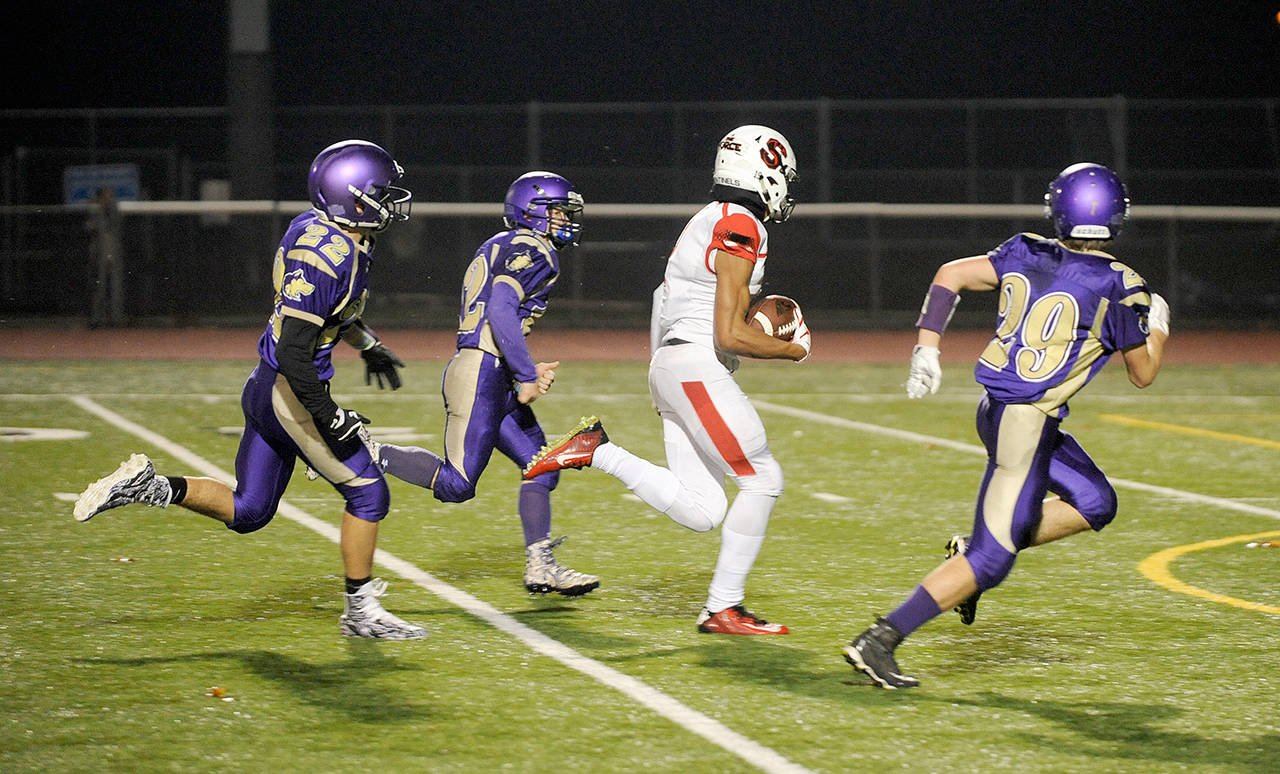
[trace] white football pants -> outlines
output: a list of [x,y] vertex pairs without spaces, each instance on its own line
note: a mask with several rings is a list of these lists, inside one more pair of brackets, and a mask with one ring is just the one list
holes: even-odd
[[[691,344],[661,346],[652,358],[649,378],[651,394],[662,418],[668,468],[657,466],[610,442],[595,451],[592,466],[615,476],[643,501],[689,529],[703,533],[723,524],[721,548],[706,607],[713,613],[744,601],[746,578],[761,548],[771,510],[783,489],[783,472],[769,450],[764,426],[749,400],[709,347]],[[724,478],[731,476],[740,489],[732,505],[728,505]]]

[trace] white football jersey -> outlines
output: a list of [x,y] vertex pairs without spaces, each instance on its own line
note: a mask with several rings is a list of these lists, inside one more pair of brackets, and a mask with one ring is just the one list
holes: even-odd
[[762,222],[746,208],[733,203],[713,202],[702,209],[687,223],[668,260],[664,278],[662,308],[658,319],[662,340],[677,338],[714,348],[713,324],[716,290],[713,256],[716,250],[723,250],[754,264],[749,283],[749,291],[753,296],[760,292],[768,249],[767,232]]

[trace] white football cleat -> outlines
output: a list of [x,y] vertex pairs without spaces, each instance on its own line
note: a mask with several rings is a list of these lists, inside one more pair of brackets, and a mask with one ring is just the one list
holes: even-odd
[[345,610],[339,621],[343,636],[398,640],[422,638],[430,634],[427,629],[407,622],[385,610],[378,599],[386,592],[387,583],[378,577],[364,584],[356,593],[345,595]]
[[168,479],[156,475],[152,462],[144,454],[133,454],[112,473],[93,483],[80,494],[74,506],[73,514],[76,521],[83,522],[106,510],[133,503],[140,503],[152,506],[165,507],[170,503],[172,492]]

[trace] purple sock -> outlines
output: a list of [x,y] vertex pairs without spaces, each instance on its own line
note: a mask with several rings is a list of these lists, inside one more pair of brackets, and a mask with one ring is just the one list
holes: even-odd
[[525,482],[519,487],[518,508],[523,529],[526,546],[550,536],[551,522],[550,490],[538,482]]
[[933,618],[941,614],[941,610],[936,602],[922,585],[916,587],[910,597],[897,608],[885,617],[887,621],[905,637]]
[[444,461],[432,452],[416,447],[402,447],[389,444],[381,444],[379,451],[380,465],[385,473],[412,484],[429,489]]

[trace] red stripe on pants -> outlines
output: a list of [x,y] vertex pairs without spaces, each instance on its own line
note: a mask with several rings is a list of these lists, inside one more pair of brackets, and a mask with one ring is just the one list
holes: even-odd
[[741,476],[754,475],[754,469],[747,459],[736,439],[712,402],[704,384],[695,382],[682,382],[682,388],[689,399],[701,423],[724,460],[728,463],[735,474]]

